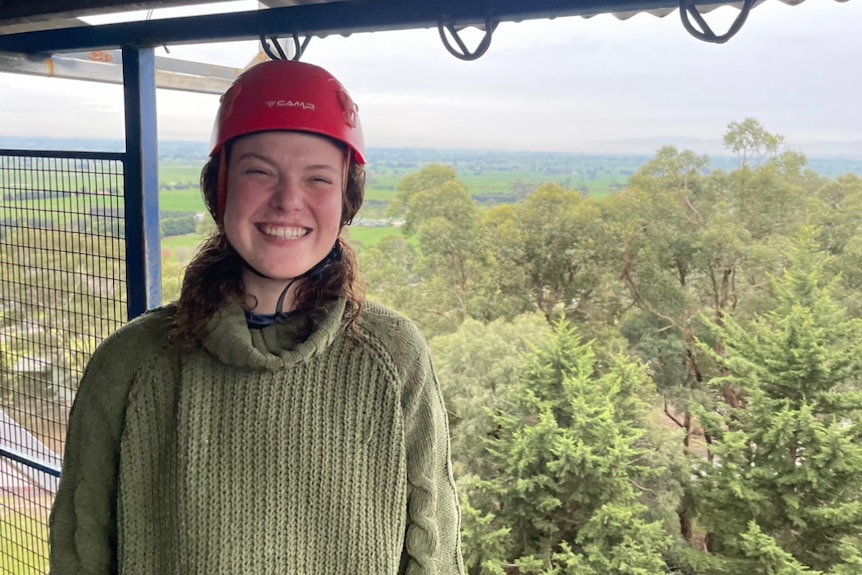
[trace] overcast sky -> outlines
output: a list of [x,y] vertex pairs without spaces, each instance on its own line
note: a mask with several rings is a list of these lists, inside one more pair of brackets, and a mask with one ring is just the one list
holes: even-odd
[[[632,139],[720,138],[729,122],[754,116],[770,131],[784,135],[790,145],[804,149],[806,143],[818,141],[862,142],[862,34],[862,1],[811,0],[794,7],[770,0],[754,9],[742,31],[725,45],[706,44],[687,35],[676,12],[662,19],[644,13],[623,21],[607,16],[506,23],[499,25],[488,53],[476,62],[461,62],[447,53],[434,29],[312,39],[303,60],[329,68],[346,86],[359,106],[369,147],[471,148],[562,151],[604,151],[615,147],[604,142]],[[0,135],[122,137],[122,94],[120,86],[0,74]],[[207,141],[217,104],[217,96],[158,90],[160,139]],[[256,42],[169,47],[171,56],[241,67],[256,54]],[[723,8],[706,16],[716,30],[724,31],[737,9]]]

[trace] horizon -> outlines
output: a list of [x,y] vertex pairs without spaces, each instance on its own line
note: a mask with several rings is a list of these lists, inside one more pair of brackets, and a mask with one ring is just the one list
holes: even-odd
[[[489,153],[518,154],[542,154],[572,156],[608,155],[615,156],[654,156],[662,147],[672,146],[680,150],[686,150],[712,158],[734,158],[736,155],[724,149],[722,138],[656,137],[601,141],[596,144],[608,146],[621,146],[632,145],[630,149],[597,149],[573,151],[517,149],[507,148],[473,148],[449,146],[443,147],[415,146],[368,146],[368,150],[383,150],[394,151],[407,150],[415,152],[449,152],[469,154]],[[785,140],[784,150],[799,152],[810,160],[842,160],[862,162],[862,139],[843,142],[826,141],[808,142],[801,147]],[[69,141],[110,142],[120,149],[125,139],[114,137],[53,136],[17,136],[0,134],[0,144],[4,141],[36,141],[40,140],[64,142]],[[159,138],[158,143],[180,144],[201,146],[205,156],[209,142],[202,139],[192,140]],[[835,151],[831,146],[850,147],[849,151]],[[701,143],[700,150],[682,143]],[[820,153],[810,153],[805,148],[821,148]]]

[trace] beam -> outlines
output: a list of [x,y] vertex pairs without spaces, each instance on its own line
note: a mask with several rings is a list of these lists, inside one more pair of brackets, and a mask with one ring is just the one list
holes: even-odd
[[[103,50],[126,46],[145,47],[258,39],[261,35],[274,36],[320,36],[366,32],[437,27],[439,23],[458,25],[482,25],[487,18],[499,22],[581,15],[588,16],[611,12],[632,12],[679,6],[674,0],[504,0],[451,0],[442,3],[434,2],[403,2],[399,0],[356,0],[284,7],[265,10],[114,24],[4,36],[0,36],[0,51],[51,54],[68,51]],[[703,0],[701,5],[722,4],[724,0]]]
[[126,158],[124,168],[124,187],[127,299],[128,317],[131,319],[161,304],[161,274],[159,218],[157,132],[156,115],[156,91],[154,79],[155,63],[153,49],[138,50],[131,48],[123,48],[123,74],[125,114],[125,138]]
[[[84,21],[74,18],[56,18],[43,21],[18,21],[11,23],[4,19],[0,21],[0,35],[6,35],[23,33],[41,31],[51,29],[59,29],[82,26],[88,26]],[[0,14],[2,14],[2,8],[0,8]]]
[[58,17],[69,18],[76,18],[81,16],[102,15],[114,12],[123,12],[174,7],[210,3],[215,0],[142,0],[130,2],[121,0],[77,0],[73,3],[66,0],[3,0],[0,4],[0,20],[11,23],[53,20]]
[[[6,53],[0,53],[0,72],[6,72],[38,76],[98,82],[123,85],[122,59],[119,51],[68,54],[46,58]],[[242,70],[235,68],[218,66],[163,57],[155,57],[156,70],[155,79],[157,88],[220,95],[224,93]]]

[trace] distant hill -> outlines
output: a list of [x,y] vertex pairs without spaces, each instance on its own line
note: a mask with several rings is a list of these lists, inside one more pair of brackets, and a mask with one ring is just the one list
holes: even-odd
[[[591,142],[583,145],[584,153],[619,154],[653,154],[662,147],[672,145],[680,149],[691,150],[699,154],[705,154],[711,157],[728,156],[721,139],[717,138],[708,139],[684,137],[654,137],[652,138],[612,140]],[[862,140],[850,141],[824,141],[808,142],[786,141],[786,148],[798,151],[810,158],[841,159],[857,159],[862,161]]]
[[[463,150],[396,148],[373,148],[368,151],[371,172],[376,167],[396,168],[399,173],[414,171],[430,163],[450,164],[458,170],[504,169],[530,169],[559,171],[582,169],[585,163],[595,163],[610,159],[618,166],[621,162],[634,171],[646,163],[661,147],[669,145],[709,155],[712,169],[733,170],[737,159],[728,155],[719,139],[657,137],[653,138],[600,141],[585,144],[583,152],[528,152],[489,150]],[[862,175],[862,141],[789,143],[787,147],[806,154],[811,168],[822,176],[833,177],[847,173]],[[125,149],[122,140],[100,139],[0,137],[0,148],[43,150],[105,151],[117,152]],[[201,166],[208,156],[208,142],[160,141],[159,146],[159,162],[176,162]]]

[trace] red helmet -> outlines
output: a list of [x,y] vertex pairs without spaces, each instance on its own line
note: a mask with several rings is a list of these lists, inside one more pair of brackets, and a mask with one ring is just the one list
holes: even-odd
[[221,152],[225,143],[234,137],[257,132],[276,130],[297,130],[324,135],[344,143],[351,149],[357,162],[364,165],[364,140],[358,114],[358,108],[340,82],[327,71],[315,65],[289,60],[274,60],[258,64],[242,73],[222,97],[211,140],[211,157]]

